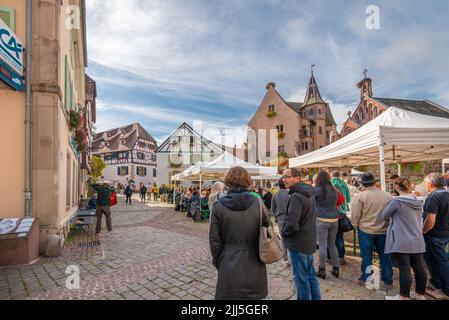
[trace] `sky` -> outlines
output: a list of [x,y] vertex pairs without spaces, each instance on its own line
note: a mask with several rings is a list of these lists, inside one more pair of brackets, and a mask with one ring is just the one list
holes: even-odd
[[[303,102],[310,74],[310,65],[315,64],[314,73],[322,96],[329,104],[339,128],[347,117],[347,112],[355,109],[361,95],[355,84],[362,79],[364,68],[373,80],[373,93],[375,97],[430,100],[449,108],[449,0],[406,0],[384,1],[340,0],[187,0],[87,0],[88,74],[97,81],[97,132],[138,122],[160,143],[184,122],[190,123],[201,121],[204,135],[217,142],[220,131],[234,135],[232,144],[242,145],[247,124],[258,108],[266,92],[267,82],[275,82],[277,90],[286,101]],[[373,4],[379,9],[378,20],[375,12],[368,10]]]

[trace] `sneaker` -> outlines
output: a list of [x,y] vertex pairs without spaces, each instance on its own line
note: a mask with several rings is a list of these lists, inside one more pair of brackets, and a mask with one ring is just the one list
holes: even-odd
[[410,298],[414,300],[426,300],[426,299],[425,295],[422,295],[417,293],[413,291],[411,292],[410,293]]
[[409,298],[401,297],[400,295],[396,295],[394,296],[385,296],[385,300],[410,300]]

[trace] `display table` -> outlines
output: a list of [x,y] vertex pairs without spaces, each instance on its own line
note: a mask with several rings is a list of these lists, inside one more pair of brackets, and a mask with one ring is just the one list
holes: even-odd
[[29,264],[31,262],[35,260],[39,257],[39,222],[37,218],[16,218],[12,219],[0,219],[0,266],[8,266]]

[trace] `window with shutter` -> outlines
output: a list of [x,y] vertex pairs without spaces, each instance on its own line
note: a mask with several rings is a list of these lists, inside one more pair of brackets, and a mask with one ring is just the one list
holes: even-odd
[[5,7],[0,6],[0,19],[2,19],[7,26],[15,33],[15,8]]
[[128,172],[128,167],[124,167],[125,169],[125,173],[126,171],[125,175],[128,175],[129,173],[128,174],[129,170]]
[[148,168],[144,167],[144,176],[147,176],[147,169]]
[[70,110],[70,91],[70,72],[67,55],[65,57],[65,105],[67,112]]
[[73,84],[70,85],[71,95],[71,110],[77,111],[76,110],[76,101],[74,91]]

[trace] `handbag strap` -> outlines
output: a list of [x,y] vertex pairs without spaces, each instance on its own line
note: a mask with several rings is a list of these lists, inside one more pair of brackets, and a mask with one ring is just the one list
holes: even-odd
[[[257,199],[259,203],[259,208],[260,214],[259,219],[260,223],[260,227],[262,227],[262,220],[264,213],[263,207],[264,205],[262,199],[257,198]],[[272,223],[270,217],[267,217],[268,222],[268,226],[272,226]]]

